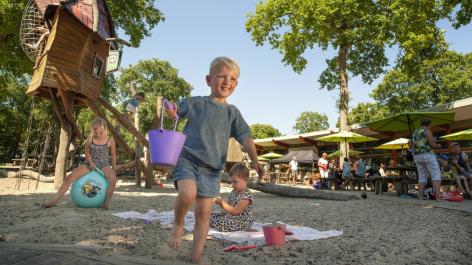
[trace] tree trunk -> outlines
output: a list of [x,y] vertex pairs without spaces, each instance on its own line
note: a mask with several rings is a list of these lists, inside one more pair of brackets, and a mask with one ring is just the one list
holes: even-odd
[[[298,188],[288,186],[284,186],[270,183],[266,182],[260,182],[256,179],[250,179],[247,183],[248,188],[268,193],[286,197],[302,198],[323,199],[335,200],[346,201],[351,200],[360,199],[360,197],[355,195],[349,195],[326,191],[310,189]],[[221,182],[230,184],[229,175],[226,173],[222,173]]]
[[[340,45],[338,55],[338,59],[340,83],[340,100],[339,104],[340,120],[340,127],[341,131],[349,131],[349,126],[347,117],[347,113],[349,108],[349,98],[348,83],[346,69],[346,60],[348,47],[345,45]],[[344,157],[348,157],[349,151],[349,146],[345,143],[341,143],[340,147],[342,151],[341,160],[339,161],[343,161]],[[345,154],[343,153],[348,152]]]
[[[56,159],[55,176],[54,187],[57,191],[62,184],[66,177],[67,171],[67,165],[69,154],[69,149],[70,139],[72,132],[72,127],[69,122],[65,114],[62,114],[59,108],[59,104],[56,97],[54,92],[50,87],[50,92],[54,104],[54,108],[56,113],[58,117],[61,122],[61,132],[57,158]],[[69,106],[72,110],[75,92],[71,91],[65,91],[62,95],[63,105],[69,104]]]
[[8,172],[7,178],[17,178],[21,175],[20,174],[24,176],[28,176],[33,179],[39,179],[40,182],[50,183],[54,183],[55,179],[55,177],[48,177],[40,174],[36,172],[32,172],[31,170],[21,170],[23,171],[13,172]]

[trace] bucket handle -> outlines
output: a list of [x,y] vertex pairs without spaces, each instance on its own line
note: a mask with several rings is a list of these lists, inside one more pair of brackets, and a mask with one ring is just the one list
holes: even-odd
[[[163,100],[163,104],[169,109],[173,110],[174,108],[174,107],[165,97]],[[159,130],[163,130],[162,127],[163,129],[164,112],[164,107],[162,108],[161,121],[161,125]],[[179,117],[176,113],[173,118],[177,120],[176,121],[174,127],[174,132],[176,129],[176,127]]]

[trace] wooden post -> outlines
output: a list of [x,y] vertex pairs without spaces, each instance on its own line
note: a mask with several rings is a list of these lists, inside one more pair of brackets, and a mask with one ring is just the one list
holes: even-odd
[[[154,169],[151,163],[150,155],[150,151],[148,147],[147,163],[146,180],[145,184],[145,188],[152,188],[155,178],[153,173]],[[161,117],[162,112],[163,104],[162,105],[163,97],[158,95],[157,100],[157,110],[156,117],[153,124],[152,129],[151,127],[152,130],[157,129],[160,127],[161,119],[164,117]]]
[[[138,187],[142,186],[141,185],[141,179],[140,160],[140,143],[136,136],[135,138],[135,153],[136,165],[137,165],[135,169],[135,185]],[[135,123],[134,126],[137,130],[139,133],[139,107],[136,107],[136,111],[134,114]],[[137,93],[134,82],[131,82],[130,87],[131,85],[132,95],[136,95]]]

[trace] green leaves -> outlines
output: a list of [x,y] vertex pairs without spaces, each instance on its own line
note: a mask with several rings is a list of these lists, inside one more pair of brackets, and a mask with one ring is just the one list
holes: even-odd
[[279,130],[268,124],[254,124],[250,126],[253,136],[254,139],[257,139],[270,138],[282,136],[282,135]]
[[328,118],[325,113],[321,114],[317,113],[318,112],[305,111],[296,119],[296,123],[293,127],[293,130],[297,132],[299,134],[317,131],[325,130],[329,128]]
[[454,51],[445,51],[430,59],[426,59],[417,63],[415,75],[398,70],[392,70],[385,76],[383,80],[373,92],[371,96],[381,104],[387,107],[391,115],[407,110],[418,110],[443,104],[469,97],[472,93],[472,53],[463,55]]
[[114,0],[112,1],[106,1],[113,18],[116,30],[120,29],[124,30],[125,34],[130,37],[130,41],[133,47],[139,47],[141,40],[145,37],[150,37],[151,35],[150,31],[161,21],[165,20],[164,15],[154,5],[154,0]]
[[[185,100],[191,96],[192,86],[182,78],[178,76],[178,69],[172,67],[169,62],[155,59],[149,60],[141,60],[135,65],[128,68],[123,68],[120,70],[121,74],[116,80],[116,91],[111,96],[115,103],[119,105],[118,109],[124,113],[127,105],[131,99],[132,95],[130,85],[131,82],[135,82],[137,92],[144,92],[146,101],[147,99],[151,103],[141,103],[139,107],[140,115],[140,130],[143,132],[150,130],[154,122],[157,110],[157,97],[162,96],[172,102],[177,102]],[[164,118],[164,127],[167,129],[173,128],[175,120]],[[186,121],[184,120],[179,120],[178,127],[181,131]],[[131,142],[134,138],[126,131],[126,139]]]

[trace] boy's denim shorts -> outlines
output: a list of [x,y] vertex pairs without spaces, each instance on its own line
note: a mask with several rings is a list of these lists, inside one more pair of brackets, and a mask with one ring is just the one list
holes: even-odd
[[180,157],[175,167],[172,169],[174,186],[178,191],[177,181],[184,179],[191,179],[195,181],[197,185],[197,196],[212,198],[219,196],[220,192],[221,172],[223,171],[211,168],[201,167],[190,161],[184,158]]

